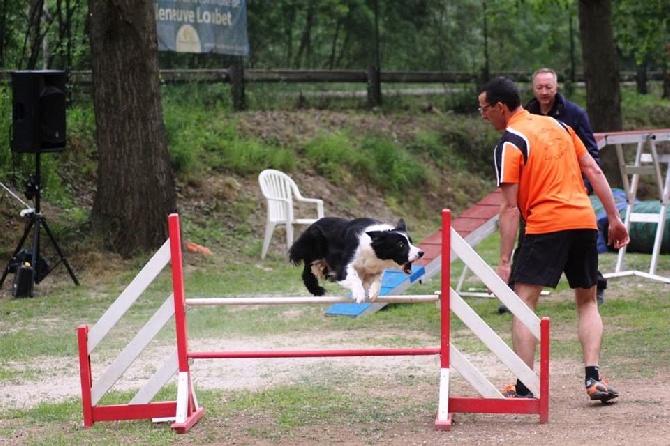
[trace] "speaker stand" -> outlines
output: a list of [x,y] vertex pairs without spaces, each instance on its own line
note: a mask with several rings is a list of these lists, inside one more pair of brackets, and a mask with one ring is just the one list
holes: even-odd
[[[5,268],[0,281],[0,288],[3,284],[17,255],[21,250],[32,229],[33,231],[33,241],[31,265],[34,269],[35,273],[35,283],[40,283],[58,264],[63,263],[75,285],[80,285],[71,267],[48,225],[45,217],[41,214],[40,209],[41,186],[40,179],[40,153],[36,153],[36,171],[30,183],[30,191],[33,195],[35,206],[33,211],[26,214],[22,212],[22,216],[27,216],[29,219],[26,225],[22,236],[18,244]],[[44,273],[40,274],[40,234],[43,227],[51,242],[59,256],[59,262],[56,263]]]

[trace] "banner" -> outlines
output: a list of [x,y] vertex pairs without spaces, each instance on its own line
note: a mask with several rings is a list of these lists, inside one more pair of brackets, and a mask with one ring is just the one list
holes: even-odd
[[246,56],[249,52],[249,48],[247,32],[247,21],[246,0],[155,0],[155,16],[157,27],[159,51],[172,51],[190,53],[217,53],[231,55]]

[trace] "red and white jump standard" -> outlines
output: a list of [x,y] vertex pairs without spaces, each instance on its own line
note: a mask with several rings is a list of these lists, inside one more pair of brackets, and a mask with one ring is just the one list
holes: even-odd
[[[449,291],[430,295],[379,296],[378,302],[439,302],[441,321],[439,346],[424,348],[386,348],[323,350],[215,351],[194,351],[189,349],[186,310],[188,306],[232,305],[322,304],[351,301],[345,297],[276,297],[186,298],[182,266],[181,233],[178,214],[169,215],[169,239],[151,259],[94,326],[81,325],[78,329],[80,372],[84,426],[89,427],[98,421],[145,419],[157,421],[172,420],[171,427],[178,433],[186,433],[204,414],[204,408],[198,404],[189,363],[199,359],[384,356],[440,355],[440,382],[435,427],[439,430],[450,430],[453,412],[539,414],[541,424],[548,421],[549,377],[549,319],[540,320],[451,227],[450,211],[444,210],[442,214],[442,265],[441,289]],[[450,286],[451,255],[457,255],[529,329],[541,341],[539,376],[522,362],[507,345]],[[91,352],[165,266],[171,261],[173,292],[144,326],[97,380],[92,379]],[[506,399],[467,359],[451,342],[450,323],[451,311],[459,317],[538,398],[534,399]],[[99,405],[102,398],[173,315],[176,329],[176,349],[128,404]],[[479,397],[450,396],[449,382],[452,367],[479,392]],[[174,401],[152,402],[153,397],[177,373],[177,395]]]

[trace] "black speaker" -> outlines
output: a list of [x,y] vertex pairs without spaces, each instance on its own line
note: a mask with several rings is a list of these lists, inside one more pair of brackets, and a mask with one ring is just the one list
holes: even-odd
[[64,150],[66,141],[66,93],[67,75],[66,71],[50,70],[40,70],[38,71],[15,71],[11,73],[13,100],[13,119],[11,149],[16,152],[27,153],[58,152]]

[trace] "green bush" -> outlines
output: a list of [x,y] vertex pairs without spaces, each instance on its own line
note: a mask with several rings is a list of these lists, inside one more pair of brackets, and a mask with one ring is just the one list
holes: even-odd
[[304,150],[306,159],[320,175],[325,177],[334,184],[348,184],[355,177],[368,174],[373,168],[372,162],[359,150],[358,145],[348,133],[342,131],[318,136],[306,144]]
[[466,164],[465,166],[459,163],[455,168],[462,169],[466,169],[477,172],[488,171],[492,169],[493,155],[493,148],[500,135],[492,129],[489,123],[481,120],[474,120],[470,117],[454,117],[449,123],[449,126],[444,128],[442,132],[442,139],[446,147],[450,147],[455,155],[457,160],[463,160]]
[[404,149],[392,141],[375,136],[365,136],[362,141],[362,151],[368,154],[374,164],[374,168],[370,173],[371,181],[382,190],[398,192],[408,189],[427,185],[430,177],[428,171],[424,165],[413,157]]
[[220,170],[232,171],[241,174],[258,174],[262,169],[271,168],[284,171],[290,171],[294,169],[296,165],[295,155],[292,150],[278,146],[268,145],[256,140],[244,140],[238,139],[232,141],[224,146],[222,155],[222,165],[218,166]]

